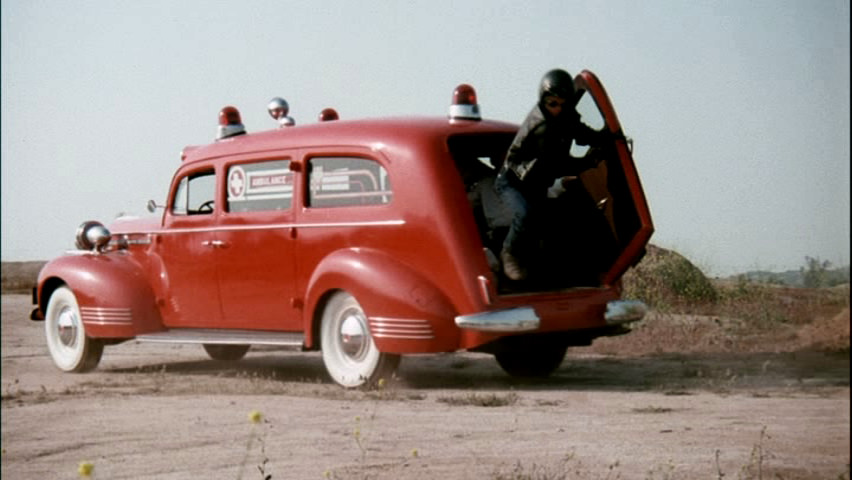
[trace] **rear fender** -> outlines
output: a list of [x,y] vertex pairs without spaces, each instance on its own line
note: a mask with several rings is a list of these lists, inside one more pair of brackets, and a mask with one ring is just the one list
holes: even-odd
[[371,333],[379,350],[388,353],[419,353],[457,350],[459,340],[459,331],[452,321],[457,312],[447,297],[439,288],[413,269],[390,256],[379,251],[353,248],[338,251],[326,257],[315,269],[307,287],[305,318],[306,348],[318,348],[318,333],[325,301],[334,292],[342,290],[354,296],[368,316]]
[[40,272],[37,287],[38,310],[44,315],[51,295],[59,286],[66,285],[75,293],[87,334],[94,338],[130,338],[142,333],[164,330],[153,292],[140,267],[130,256],[120,252],[101,254],[87,252],[60,257],[46,264]]

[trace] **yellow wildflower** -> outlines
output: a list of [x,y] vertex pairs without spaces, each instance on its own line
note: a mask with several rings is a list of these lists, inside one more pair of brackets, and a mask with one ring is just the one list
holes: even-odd
[[78,474],[82,477],[90,477],[93,471],[94,465],[90,462],[84,461],[79,463],[78,468]]
[[249,412],[248,417],[251,423],[252,423],[256,424],[261,422],[263,418],[263,417],[262,413],[256,410],[253,410]]

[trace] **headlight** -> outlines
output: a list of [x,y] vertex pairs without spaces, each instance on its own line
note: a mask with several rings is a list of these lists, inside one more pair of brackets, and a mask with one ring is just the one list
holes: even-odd
[[107,244],[111,237],[110,231],[99,222],[95,221],[88,221],[81,224],[78,228],[76,234],[76,245],[78,249],[85,250],[94,250],[99,249]]

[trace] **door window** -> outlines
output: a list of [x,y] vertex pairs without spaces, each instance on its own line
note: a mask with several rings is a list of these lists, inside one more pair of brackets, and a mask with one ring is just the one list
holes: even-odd
[[212,213],[214,209],[215,189],[215,171],[211,170],[191,174],[181,179],[173,199],[171,211],[173,215],[187,215],[208,214]]

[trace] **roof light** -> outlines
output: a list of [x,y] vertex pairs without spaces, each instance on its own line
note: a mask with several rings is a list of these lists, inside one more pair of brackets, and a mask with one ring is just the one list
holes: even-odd
[[217,141],[226,138],[246,133],[245,128],[241,121],[241,117],[238,109],[232,106],[225,106],[219,113],[219,124],[216,139]]
[[275,97],[268,103],[267,108],[271,117],[278,121],[280,127],[294,126],[295,122],[293,118],[288,116],[289,110],[289,105],[287,101],[280,97]]
[[339,118],[338,114],[335,109],[331,108],[324,108],[320,113],[318,118],[320,122],[338,120]]
[[449,119],[454,120],[464,119],[467,120],[481,120],[481,116],[477,102],[475,89],[471,86],[467,84],[462,84],[454,89],[452,103],[449,109]]

